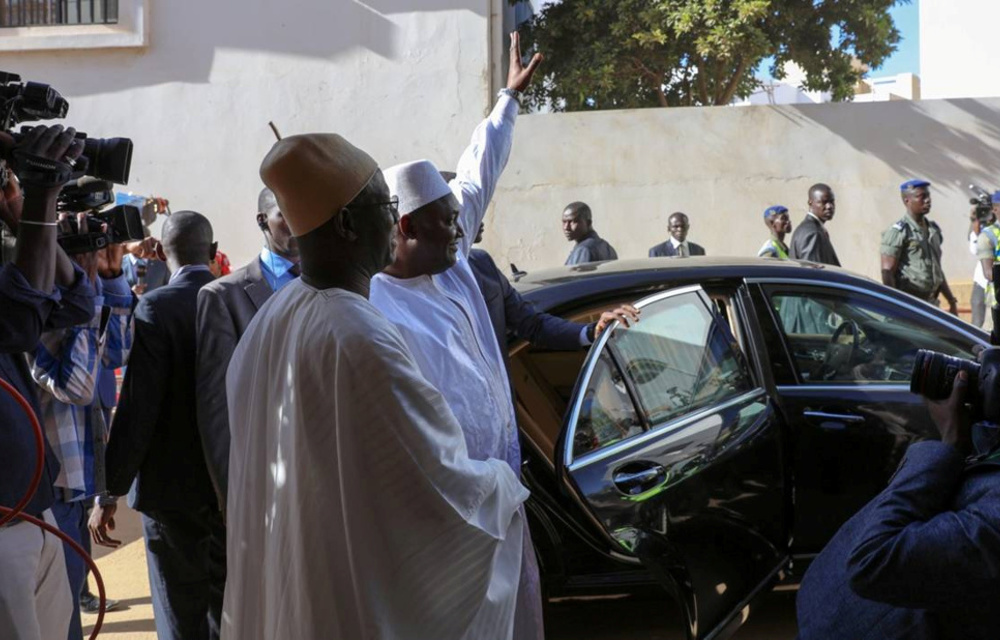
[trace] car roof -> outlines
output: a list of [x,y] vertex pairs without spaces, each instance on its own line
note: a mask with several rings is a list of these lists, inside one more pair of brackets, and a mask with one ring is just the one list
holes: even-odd
[[867,277],[836,267],[811,262],[765,258],[699,257],[671,257],[608,261],[553,268],[531,272],[519,279],[513,286],[524,296],[543,310],[550,310],[571,302],[611,295],[617,290],[650,288],[650,292],[687,283],[709,283],[714,280],[740,280],[746,278],[787,278],[831,281],[883,288],[881,284]]

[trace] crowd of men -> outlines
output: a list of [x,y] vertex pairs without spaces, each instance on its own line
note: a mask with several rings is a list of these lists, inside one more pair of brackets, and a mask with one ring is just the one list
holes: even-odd
[[[34,175],[20,184],[12,172],[0,202],[0,219],[17,237],[17,257],[0,272],[0,375],[25,397],[45,426],[44,480],[24,512],[45,519],[82,544],[114,545],[115,515],[122,495],[141,515],[157,634],[161,639],[236,638],[544,638],[540,578],[523,505],[529,493],[520,482],[520,448],[505,344],[508,332],[549,349],[585,349],[616,322],[626,329],[642,319],[631,305],[609,310],[593,323],[575,323],[539,312],[519,296],[487,253],[472,246],[483,238],[483,218],[510,153],[521,96],[543,57],[522,64],[516,34],[512,34],[509,81],[451,173],[423,159],[383,169],[369,155],[337,134],[303,134],[279,140],[261,162],[262,192],[254,218],[265,245],[249,264],[221,278],[211,271],[218,247],[210,220],[195,211],[179,211],[166,218],[160,237],[68,257],[56,244],[58,188]],[[25,639],[81,638],[80,611],[94,609],[83,562],[57,539],[17,520],[0,527],[0,629]],[[930,302],[942,293],[955,313],[956,302],[940,269],[941,230],[928,219],[931,185],[913,180],[900,187],[906,214],[881,237],[884,282]],[[808,213],[792,234],[788,208],[774,205],[763,213],[769,235],[760,256],[840,264],[825,227],[836,213],[833,190],[820,183],[808,190]],[[35,458],[31,423],[12,398],[1,392],[0,505],[14,505],[30,482]],[[595,231],[589,206],[575,201],[562,214],[564,235],[575,244],[567,264],[616,259],[615,250]],[[20,151],[54,164],[71,161],[82,151],[72,129],[40,126],[18,143]],[[669,239],[649,249],[650,257],[705,255],[704,248],[688,239],[690,218],[679,211],[668,218]],[[957,424],[957,395],[934,416],[951,425],[942,449],[928,452],[950,464],[968,445]],[[1000,252],[1000,228],[989,227],[975,241],[987,275]],[[848,603],[858,611],[869,600],[916,625],[890,595],[866,592]],[[813,584],[845,584],[838,564]],[[118,399],[113,370],[127,364]]]
[[[880,247],[882,283],[936,305],[943,296],[951,313],[958,315],[958,303],[949,286],[941,265],[943,234],[938,224],[928,218],[931,210],[931,183],[915,178],[900,185],[901,200],[905,211],[901,218],[883,232]],[[762,217],[770,235],[756,254],[760,257],[801,260],[837,266],[842,266],[825,227],[835,216],[836,202],[833,190],[828,185],[820,183],[809,188],[806,215],[793,231],[788,207],[779,205],[767,207]],[[982,327],[993,298],[992,265],[1000,260],[1000,228],[995,214],[1000,207],[1000,190],[992,196],[994,212],[987,220],[975,220],[970,235],[970,247],[977,260],[971,304],[973,324]],[[618,259],[618,253],[608,241],[600,237],[594,227],[592,210],[584,202],[573,202],[561,214],[564,234],[574,245],[565,263],[569,265]],[[687,239],[691,227],[689,215],[676,211],[668,217],[668,240],[649,248],[649,257],[684,257],[705,255],[705,248]],[[791,231],[790,244],[785,239]]]

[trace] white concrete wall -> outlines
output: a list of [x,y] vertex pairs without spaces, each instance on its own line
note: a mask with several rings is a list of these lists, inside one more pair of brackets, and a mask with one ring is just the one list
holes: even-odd
[[373,155],[383,166],[424,157],[445,165],[454,165],[470,132],[492,103],[489,48],[500,0],[300,0],[227,2],[185,0],[150,3],[148,48],[3,53],[0,68],[21,74],[24,79],[50,83],[71,101],[66,123],[99,137],[128,136],[136,143],[129,191],[169,198],[173,209],[191,208],[207,214],[214,223],[221,248],[238,266],[259,250],[262,238],[253,220],[259,188],[258,166],[274,139],[266,123],[273,119],[283,135],[320,130],[338,132]]
[[924,99],[935,99],[1000,96],[1000,76],[996,71],[1000,66],[1000,48],[996,43],[996,26],[1000,21],[1000,3],[996,0],[919,0],[921,93]]
[[768,235],[761,216],[768,205],[783,204],[791,209],[795,224],[803,218],[809,186],[824,181],[834,188],[838,203],[836,218],[827,226],[844,267],[878,278],[880,232],[903,215],[898,185],[909,178],[922,177],[934,183],[932,216],[944,228],[946,276],[956,281],[970,281],[974,263],[966,245],[970,196],[965,187],[971,180],[992,191],[1000,186],[1000,100],[961,100],[730,108],[652,109],[593,113],[528,115],[520,117],[511,159],[497,192],[484,243],[502,265],[514,262],[520,269],[532,270],[562,264],[571,248],[561,233],[560,216],[565,204],[581,199],[592,207],[598,232],[615,246],[620,257],[645,257],[650,247],[666,239],[667,215],[680,209],[692,217],[690,239],[704,245],[710,255],[754,256]]

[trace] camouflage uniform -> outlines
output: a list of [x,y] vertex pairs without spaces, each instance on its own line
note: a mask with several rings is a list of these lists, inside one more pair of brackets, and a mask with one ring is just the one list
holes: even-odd
[[945,279],[941,265],[942,245],[943,238],[940,228],[935,222],[926,219],[923,229],[908,213],[898,221],[883,232],[881,242],[881,255],[896,257],[897,261],[895,275],[897,289],[929,302],[936,304],[939,290]]

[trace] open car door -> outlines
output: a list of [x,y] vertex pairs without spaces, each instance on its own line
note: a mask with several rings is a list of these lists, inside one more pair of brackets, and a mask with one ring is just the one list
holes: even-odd
[[555,463],[560,483],[575,497],[607,535],[612,550],[636,557],[680,601],[691,639],[726,637],[745,620],[751,599],[769,588],[787,561],[781,436],[777,417],[764,389],[754,381],[743,351],[711,299],[698,285],[661,293],[638,302],[642,320],[630,330],[615,325],[593,345],[576,386],[557,446]]

